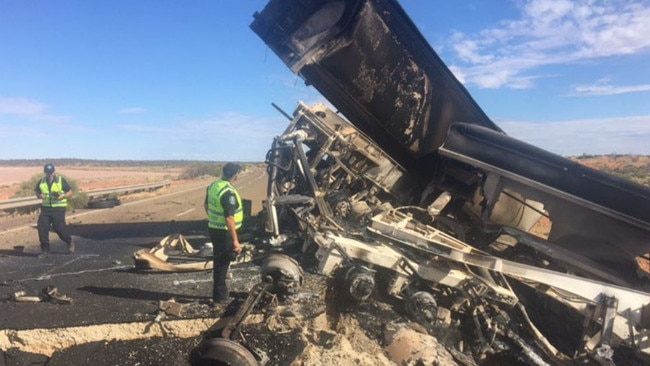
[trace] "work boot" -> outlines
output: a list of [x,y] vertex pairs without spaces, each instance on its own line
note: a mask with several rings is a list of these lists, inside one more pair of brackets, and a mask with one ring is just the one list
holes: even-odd
[[49,244],[50,243],[46,244],[41,243],[40,245],[41,253],[37,255],[37,258],[40,259],[44,259],[48,257],[50,252],[50,248]]
[[224,299],[217,299],[219,300],[209,299],[208,302],[208,307],[212,310],[218,310],[222,309],[228,305],[229,305],[230,301],[230,299],[226,298]]
[[75,249],[75,245],[73,240],[71,239],[69,243],[68,244],[68,254],[70,254],[74,253]]
[[226,297],[224,298],[219,298],[215,300],[213,298],[213,304],[226,304],[230,303],[230,298]]

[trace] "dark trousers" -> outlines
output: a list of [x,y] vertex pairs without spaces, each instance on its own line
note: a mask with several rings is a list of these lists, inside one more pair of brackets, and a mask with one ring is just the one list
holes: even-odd
[[232,237],[227,230],[222,230],[209,228],[209,233],[211,241],[213,245],[213,290],[212,299],[218,302],[228,299],[229,294],[226,282],[227,273],[229,269],[233,247]]
[[42,207],[37,223],[38,232],[41,249],[45,252],[50,252],[49,231],[50,225],[59,237],[62,240],[68,244],[70,244],[72,239],[68,231],[65,219],[66,209],[64,208],[60,208]]

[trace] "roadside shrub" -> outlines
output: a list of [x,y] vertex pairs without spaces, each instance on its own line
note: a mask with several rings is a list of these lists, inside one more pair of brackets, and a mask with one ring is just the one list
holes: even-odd
[[89,201],[89,196],[84,192],[75,191],[74,195],[68,200],[68,208],[71,209],[79,209],[87,207],[87,205]]
[[[72,197],[68,201],[68,209],[76,209],[85,207],[89,199],[88,195],[84,192],[79,192],[79,190],[77,182],[63,175],[61,175],[70,185],[74,193]],[[27,197],[35,197],[34,189],[44,175],[38,174],[31,177],[28,181],[21,183],[19,189],[12,198]]]
[[220,177],[223,164],[221,163],[216,163],[206,162],[204,163],[196,163],[192,164],[186,168],[184,170],[180,175],[180,179],[192,179],[200,177],[207,176]]

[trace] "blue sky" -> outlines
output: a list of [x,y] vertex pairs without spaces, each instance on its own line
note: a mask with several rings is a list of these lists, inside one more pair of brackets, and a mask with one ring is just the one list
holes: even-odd
[[[298,101],[315,104],[325,99],[288,70],[249,28],[254,12],[262,9],[267,1],[75,0],[0,0],[0,159],[67,158],[122,160],[211,160],[263,161],[273,137],[283,131],[288,121],[271,106],[272,101],[291,114]],[[650,0],[475,0],[401,0],[404,8],[437,52],[488,115],[510,135],[561,155],[600,154],[650,154]]]

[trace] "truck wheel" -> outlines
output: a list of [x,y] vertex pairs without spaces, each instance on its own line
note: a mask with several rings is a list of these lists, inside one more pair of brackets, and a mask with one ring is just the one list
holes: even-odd
[[240,344],[231,340],[223,338],[212,338],[202,341],[197,350],[196,357],[192,362],[192,366],[220,366],[224,365],[251,366],[258,366],[258,362],[250,351]]
[[272,281],[274,285],[272,292],[279,295],[284,295],[294,293],[303,286],[303,270],[300,266],[297,261],[287,255],[278,253],[272,253],[263,259],[261,266],[260,271],[263,282]]
[[412,320],[426,327],[434,325],[437,319],[437,304],[432,294],[424,291],[418,291],[407,298],[405,304],[407,313]]
[[92,200],[88,202],[87,207],[88,208],[102,209],[103,208],[112,208],[119,204],[119,200],[117,199],[101,199],[99,200]]

